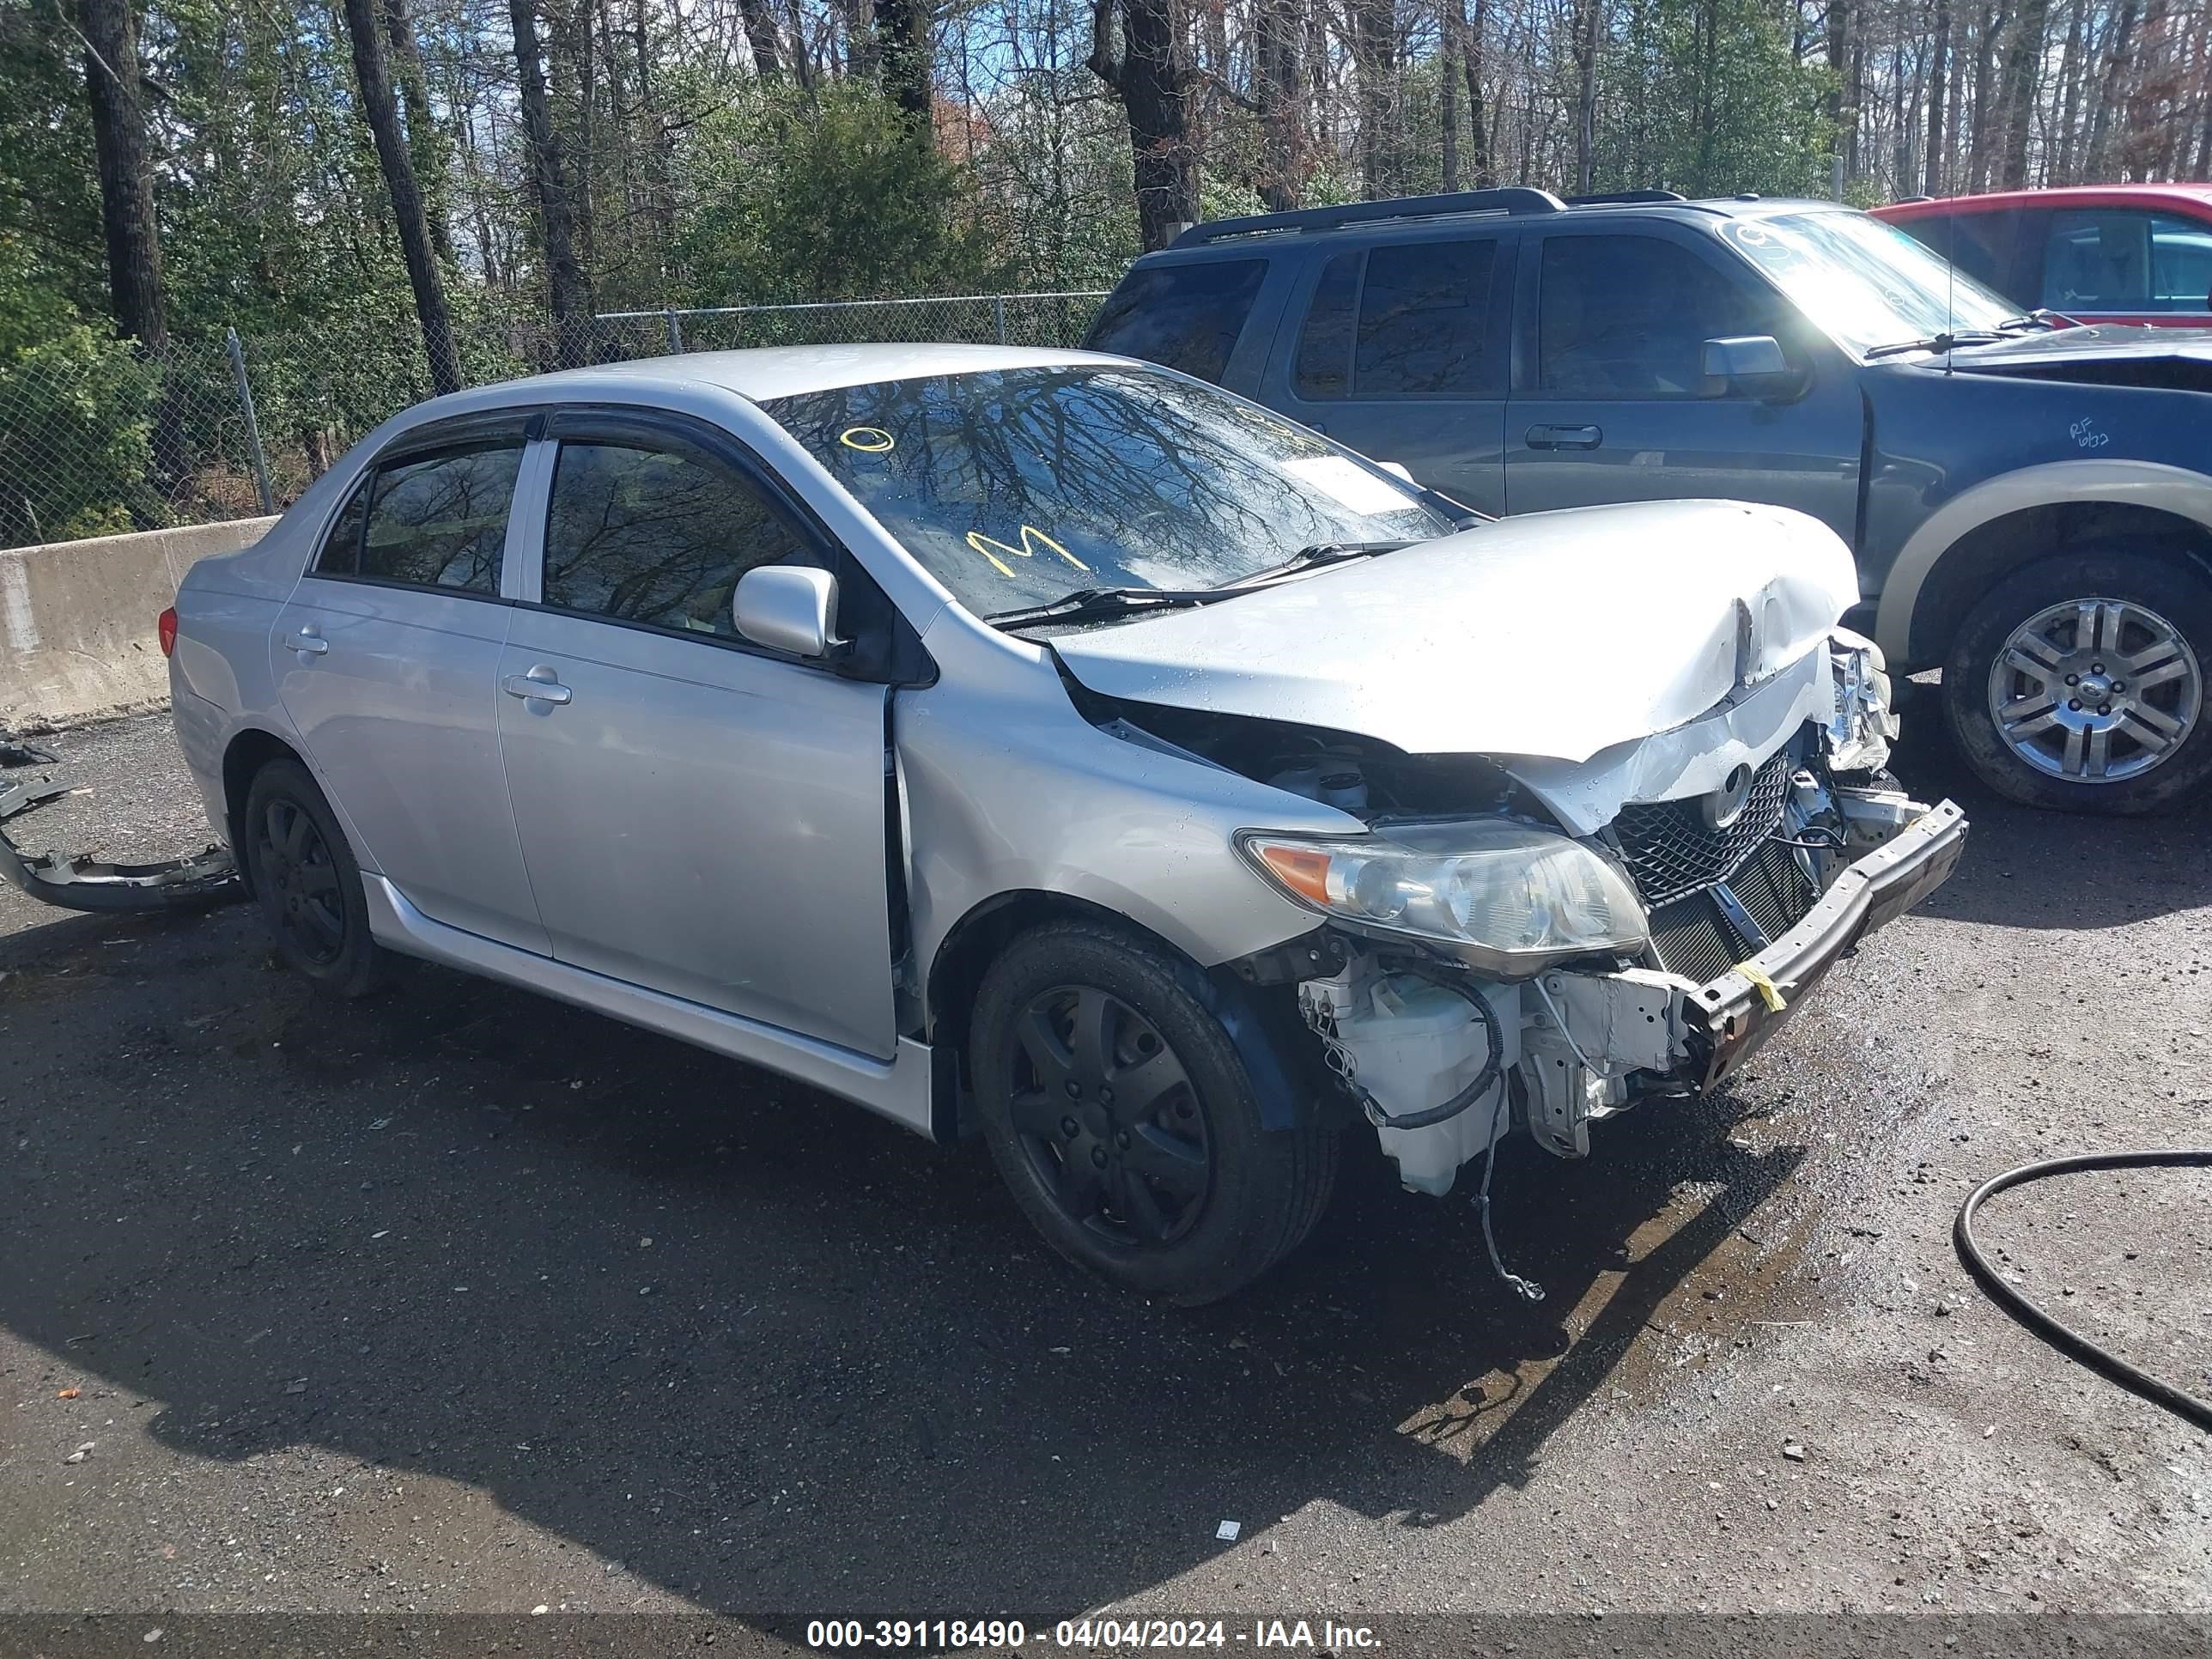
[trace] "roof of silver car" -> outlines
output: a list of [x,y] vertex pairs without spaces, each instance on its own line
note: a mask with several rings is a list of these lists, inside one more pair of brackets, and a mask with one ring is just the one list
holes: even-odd
[[601,376],[623,375],[718,386],[758,401],[840,387],[927,376],[1084,363],[1106,364],[1124,361],[1106,355],[1055,349],[921,343],[774,347],[678,355],[616,362],[505,383],[503,392],[585,392]]

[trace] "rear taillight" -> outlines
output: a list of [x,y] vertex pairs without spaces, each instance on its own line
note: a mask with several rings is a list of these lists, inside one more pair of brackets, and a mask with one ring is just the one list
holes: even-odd
[[165,658],[173,655],[178,635],[178,616],[174,607],[162,610],[157,620],[157,635],[160,648]]

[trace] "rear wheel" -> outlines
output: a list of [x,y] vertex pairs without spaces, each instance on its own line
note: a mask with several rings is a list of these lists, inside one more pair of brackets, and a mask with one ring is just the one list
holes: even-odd
[[2044,561],[2004,580],[1969,612],[1943,667],[1946,720],[1959,749],[1984,782],[2010,799],[2037,806],[2087,812],[2137,814],[2156,811],[2198,792],[2212,776],[2212,721],[2203,707],[2212,654],[2212,586],[2196,568],[2167,549],[2106,546],[2083,556]]
[[372,939],[358,866],[325,799],[303,766],[293,760],[275,760],[262,768],[252,779],[244,816],[244,837],[255,890],[280,956],[288,965],[330,994],[349,999],[368,995],[388,982],[394,959]]
[[1022,1210],[1060,1254],[1121,1287],[1191,1306],[1221,1299],[1257,1279],[1306,1236],[1326,1203],[1336,1165],[1338,1136],[1314,1121],[1277,1131],[1262,1127],[1252,1085],[1229,1037],[1162,951],[1135,935],[1100,923],[1050,923],[1014,940],[979,988],[969,1054],[988,1146]]

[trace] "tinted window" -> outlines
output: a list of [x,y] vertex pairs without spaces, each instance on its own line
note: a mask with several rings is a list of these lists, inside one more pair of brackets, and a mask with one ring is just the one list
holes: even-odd
[[404,460],[378,469],[358,572],[362,576],[388,581],[496,596],[508,514],[521,455],[520,447],[484,447]]
[[1541,392],[1553,397],[1619,399],[1703,396],[1703,343],[1709,338],[1777,333],[1777,310],[1684,246],[1656,237],[1594,235],[1548,237],[1541,252],[1539,306],[1539,382]]
[[356,488],[331,526],[315,562],[314,568],[318,573],[349,575],[356,574],[367,514],[366,507],[373,478],[365,478]]
[[1497,244],[1492,240],[1383,245],[1370,252],[1361,295],[1352,394],[1360,398],[1480,396],[1482,392],[1484,348]]
[[1295,389],[1301,397],[1316,399],[1343,397],[1347,390],[1355,305],[1364,253],[1349,252],[1329,258],[1317,282],[1301,334],[1295,364]]
[[1145,268],[1130,273],[1095,321],[1086,343],[1090,349],[1143,358],[1218,383],[1265,274],[1264,261],[1209,261]]
[[730,610],[736,584],[745,571],[763,563],[793,562],[802,544],[748,482],[728,465],[690,447],[564,441],[557,459],[550,506],[542,598],[547,605],[692,632],[737,638]]
[[1070,366],[931,376],[785,397],[764,405],[908,551],[972,611],[986,616],[1097,586],[1178,588],[1224,585],[1278,564],[1306,545],[1324,541],[1425,538],[1448,527],[1408,487],[1337,450],[1319,436],[1240,398],[1152,371]]
[[2005,291],[2014,284],[2021,216],[2009,210],[1974,214],[1928,216],[1901,222],[1899,227],[1937,255],[1990,289]]
[[2212,226],[2171,216],[2124,210],[2054,212],[2045,251],[2044,304],[2055,308],[2125,312],[2202,311],[2208,308],[2208,289],[2212,289]]

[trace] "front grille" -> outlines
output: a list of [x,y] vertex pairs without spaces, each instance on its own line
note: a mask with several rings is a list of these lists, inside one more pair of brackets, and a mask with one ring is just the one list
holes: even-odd
[[[1755,942],[1741,939],[1727,921],[1709,886],[1653,911],[1650,919],[1652,942],[1665,969],[1701,984],[1707,983],[1756,951]],[[1819,894],[1797,866],[1788,846],[1769,841],[1732,873],[1728,887],[1771,942],[1781,937],[1811,909]]]
[[1628,868],[1648,907],[1655,911],[1728,878],[1780,824],[1794,766],[1786,749],[1766,762],[1754,775],[1743,810],[1726,829],[1716,830],[1705,825],[1697,799],[1625,805],[1613,823]]

